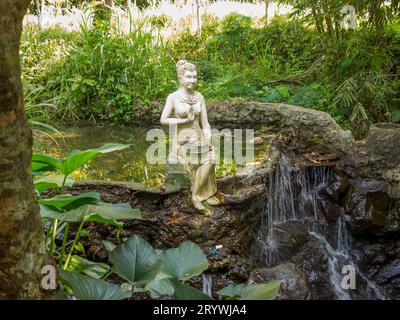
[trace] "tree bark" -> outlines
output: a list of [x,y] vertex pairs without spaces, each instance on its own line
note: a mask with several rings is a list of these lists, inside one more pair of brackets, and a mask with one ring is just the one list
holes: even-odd
[[23,98],[19,57],[19,46],[23,17],[31,0],[0,0],[0,147],[0,299],[38,299],[43,297],[44,293],[41,289],[41,270],[43,265],[49,263],[45,249],[42,226],[39,214],[39,209],[34,194],[31,170],[32,133],[28,125],[27,118],[23,105]]
[[197,28],[197,32],[201,33],[201,23],[200,6],[200,0],[196,0],[195,2],[196,6],[196,20]]
[[330,9],[326,0],[323,3],[323,8],[324,16],[327,27],[327,32],[329,37],[332,38],[333,38],[334,34],[333,33],[333,22],[331,16]]
[[41,2],[40,11],[40,15],[41,19],[40,17],[41,23],[40,28],[43,28],[44,26],[44,15],[45,5],[45,1],[43,0]]
[[265,24],[267,24],[268,20],[268,12],[269,4],[269,0],[264,0],[265,4]]
[[41,29],[42,27],[42,19],[40,7],[41,7],[39,1],[40,0],[35,0],[36,13],[37,13],[38,20],[38,24]]
[[314,7],[311,8],[312,15],[314,22],[315,25],[318,33],[322,34],[323,33],[318,16]]
[[111,8],[115,7],[114,6],[114,0],[105,0],[104,2],[106,6],[107,6]]

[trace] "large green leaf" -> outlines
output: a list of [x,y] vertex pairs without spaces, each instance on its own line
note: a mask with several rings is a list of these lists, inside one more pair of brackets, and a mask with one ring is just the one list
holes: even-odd
[[171,279],[167,280],[170,281],[174,288],[174,292],[173,297],[178,300],[212,300],[210,297],[201,291],[195,288],[188,285],[184,284],[179,281],[175,279]]
[[92,159],[100,155],[111,152],[125,149],[130,146],[126,144],[115,144],[111,143],[103,146],[99,148],[93,149],[83,150],[85,151],[76,150],[72,151],[69,156],[59,159],[47,155],[39,154],[33,154],[32,161],[36,163],[40,163],[48,165],[58,170],[65,175],[69,175],[75,170]]
[[148,242],[138,236],[134,235],[125,242],[114,249],[110,254],[109,259],[113,266],[113,271],[132,284],[140,286],[154,279],[160,269],[161,263],[157,256],[156,252]]
[[150,291],[151,296],[153,299],[157,299],[164,296],[172,296],[174,293],[174,288],[173,284],[169,281],[170,276],[163,273],[164,272],[159,272],[155,278],[155,279],[147,283],[145,288],[149,291]]
[[[62,175],[56,175],[52,176],[47,176],[37,180],[35,180],[34,184],[36,191],[37,189],[40,193],[48,189],[62,188],[62,182],[63,184],[64,176]],[[65,181],[65,186],[70,187],[73,185],[73,180],[71,177],[67,177]]]
[[91,261],[77,255],[73,255],[71,258],[69,268],[67,268],[71,271],[79,273],[83,273],[94,278],[100,279],[101,278],[111,270],[110,266],[104,263],[100,263]]
[[279,293],[280,286],[282,282],[281,280],[274,280],[265,284],[261,284],[245,285],[247,284],[230,285],[222,289],[218,292],[223,298],[228,299],[251,300],[270,300],[275,298]]
[[131,292],[127,292],[122,290],[119,286],[112,284],[106,282],[102,280],[93,278],[92,277],[64,270],[60,270],[59,273],[60,278],[70,285],[73,291],[75,297],[80,300],[121,300],[127,298],[131,296]]
[[47,199],[39,199],[38,202],[43,205],[51,209],[59,211],[71,210],[79,207],[86,204],[95,204],[100,201],[100,194],[96,192],[88,192],[73,196],[69,194],[59,195],[55,197]]
[[205,270],[208,268],[208,262],[206,257],[199,246],[190,241],[183,241],[178,248],[173,248],[166,251],[160,254],[160,257],[163,263],[162,267],[162,271],[170,275],[174,278],[184,281],[201,274]]
[[90,204],[79,206],[81,207],[64,212],[55,211],[44,205],[40,204],[40,210],[41,216],[68,222],[79,222],[83,220],[88,221],[105,223],[117,226],[118,227],[122,227],[124,223],[117,221],[120,220],[141,219],[140,209],[132,209],[129,203],[111,204],[101,202],[95,205]]
[[45,163],[43,163],[32,161],[32,172],[36,174],[40,172],[51,171],[55,171],[55,168],[52,166]]

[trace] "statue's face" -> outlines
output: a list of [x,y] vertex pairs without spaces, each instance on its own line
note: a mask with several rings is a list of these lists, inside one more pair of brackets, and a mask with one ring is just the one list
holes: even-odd
[[180,77],[180,82],[181,86],[187,89],[192,90],[195,88],[197,81],[197,73],[198,72],[194,71],[185,70],[184,74],[181,76]]

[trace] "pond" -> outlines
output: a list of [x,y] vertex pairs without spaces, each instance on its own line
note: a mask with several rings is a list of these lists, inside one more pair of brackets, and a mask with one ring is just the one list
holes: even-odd
[[[130,147],[124,150],[103,155],[93,160],[88,164],[75,171],[71,176],[76,180],[97,180],[116,181],[139,182],[151,187],[159,186],[164,182],[166,166],[163,164],[150,164],[146,159],[146,152],[148,147],[154,143],[153,141],[146,141],[146,135],[149,130],[155,128],[161,129],[161,127],[149,127],[114,125],[106,125],[97,127],[89,126],[73,126],[59,130],[63,136],[53,136],[58,144],[58,145],[46,136],[40,136],[40,141],[35,142],[33,150],[37,153],[43,153],[58,157],[64,157],[74,150],[82,150],[96,148],[108,143],[121,143],[130,144]],[[217,177],[232,175],[245,168],[245,165],[238,165],[234,162],[230,163],[224,160],[223,152],[222,151],[216,167],[216,171]],[[261,160],[267,151],[269,144],[265,142],[254,148],[254,162]],[[246,151],[246,144],[243,140],[242,147],[242,154],[245,155]],[[220,137],[220,149],[223,149],[225,139]],[[254,132],[255,136],[262,135],[263,130],[259,129]],[[169,142],[168,139],[164,139],[168,147]]]

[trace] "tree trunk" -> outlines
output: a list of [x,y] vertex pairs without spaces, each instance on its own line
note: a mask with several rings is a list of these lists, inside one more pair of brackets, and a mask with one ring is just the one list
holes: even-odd
[[268,20],[268,12],[269,4],[269,0],[264,0],[265,2],[265,24],[267,24]]
[[315,25],[318,33],[322,34],[323,33],[317,13],[314,7],[311,8],[312,15],[314,22]]
[[318,21],[319,27],[321,31],[322,34],[326,32],[325,31],[323,20],[323,14],[319,8],[317,7],[315,8],[316,12],[316,18]]
[[48,261],[44,246],[42,225],[39,214],[39,209],[34,194],[31,170],[32,135],[23,106],[23,98],[19,57],[19,46],[23,17],[31,0],[0,0],[0,147],[0,299],[38,299],[44,296],[41,287],[41,270],[44,264]]
[[339,40],[341,37],[341,29],[339,21],[339,19],[335,17],[334,23],[335,29],[336,40]]
[[40,14],[41,26],[39,27],[43,28],[44,26],[44,16],[45,4],[45,0],[43,0],[41,1]]
[[104,2],[106,6],[107,6],[111,8],[115,7],[114,6],[114,0],[105,0]]
[[38,19],[38,24],[41,29],[42,27],[42,19],[41,15],[40,4],[39,0],[35,0],[35,4],[36,12]]
[[199,32],[200,34],[201,30],[201,23],[200,6],[200,0],[196,0],[195,2],[196,6],[196,16],[197,32]]
[[334,37],[333,30],[333,22],[330,13],[330,9],[326,0],[323,3],[323,10],[324,14],[325,22],[327,26],[327,31],[328,35],[331,39]]

